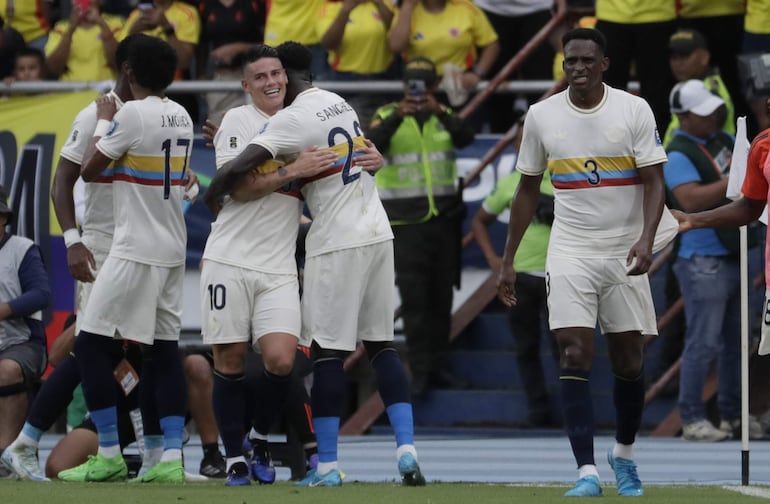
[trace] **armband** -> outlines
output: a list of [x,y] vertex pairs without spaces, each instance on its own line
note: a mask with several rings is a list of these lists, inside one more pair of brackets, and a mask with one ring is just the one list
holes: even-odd
[[70,248],[73,244],[81,243],[81,237],[79,232],[76,228],[72,228],[63,232],[63,236],[66,248]]
[[93,137],[102,137],[106,135],[109,131],[112,125],[112,121],[104,119],[99,119],[94,130]]

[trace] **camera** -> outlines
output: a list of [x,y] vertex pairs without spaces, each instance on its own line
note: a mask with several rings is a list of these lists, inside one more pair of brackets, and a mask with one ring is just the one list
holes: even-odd
[[425,97],[426,93],[426,84],[424,80],[413,80],[409,79],[407,83],[407,90],[408,96],[415,98],[421,98]]

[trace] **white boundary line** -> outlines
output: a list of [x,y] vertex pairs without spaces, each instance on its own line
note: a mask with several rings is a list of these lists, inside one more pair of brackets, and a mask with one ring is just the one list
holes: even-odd
[[749,486],[730,486],[726,485],[722,487],[723,489],[740,493],[749,496],[761,498],[766,499],[770,499],[770,488],[765,487]]

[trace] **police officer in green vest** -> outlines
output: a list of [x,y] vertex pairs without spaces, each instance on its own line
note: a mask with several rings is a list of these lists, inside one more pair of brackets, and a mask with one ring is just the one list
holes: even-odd
[[401,100],[379,108],[376,112],[367,135],[385,156],[385,166],[376,173],[376,183],[395,235],[395,273],[401,299],[401,310],[413,378],[412,391],[416,397],[424,396],[429,389],[463,386],[447,369],[448,343],[454,285],[460,282],[462,223],[465,211],[458,179],[455,150],[472,143],[475,133],[473,127],[437,100],[438,78],[434,63],[428,59],[419,57],[411,60],[403,67],[404,95]]

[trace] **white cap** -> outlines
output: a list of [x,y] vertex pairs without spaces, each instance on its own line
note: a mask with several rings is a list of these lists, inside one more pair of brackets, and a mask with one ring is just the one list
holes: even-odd
[[689,112],[702,117],[708,116],[715,112],[724,102],[720,97],[710,92],[706,87],[702,80],[693,79],[679,83],[672,89],[669,100],[671,113],[685,113]]

